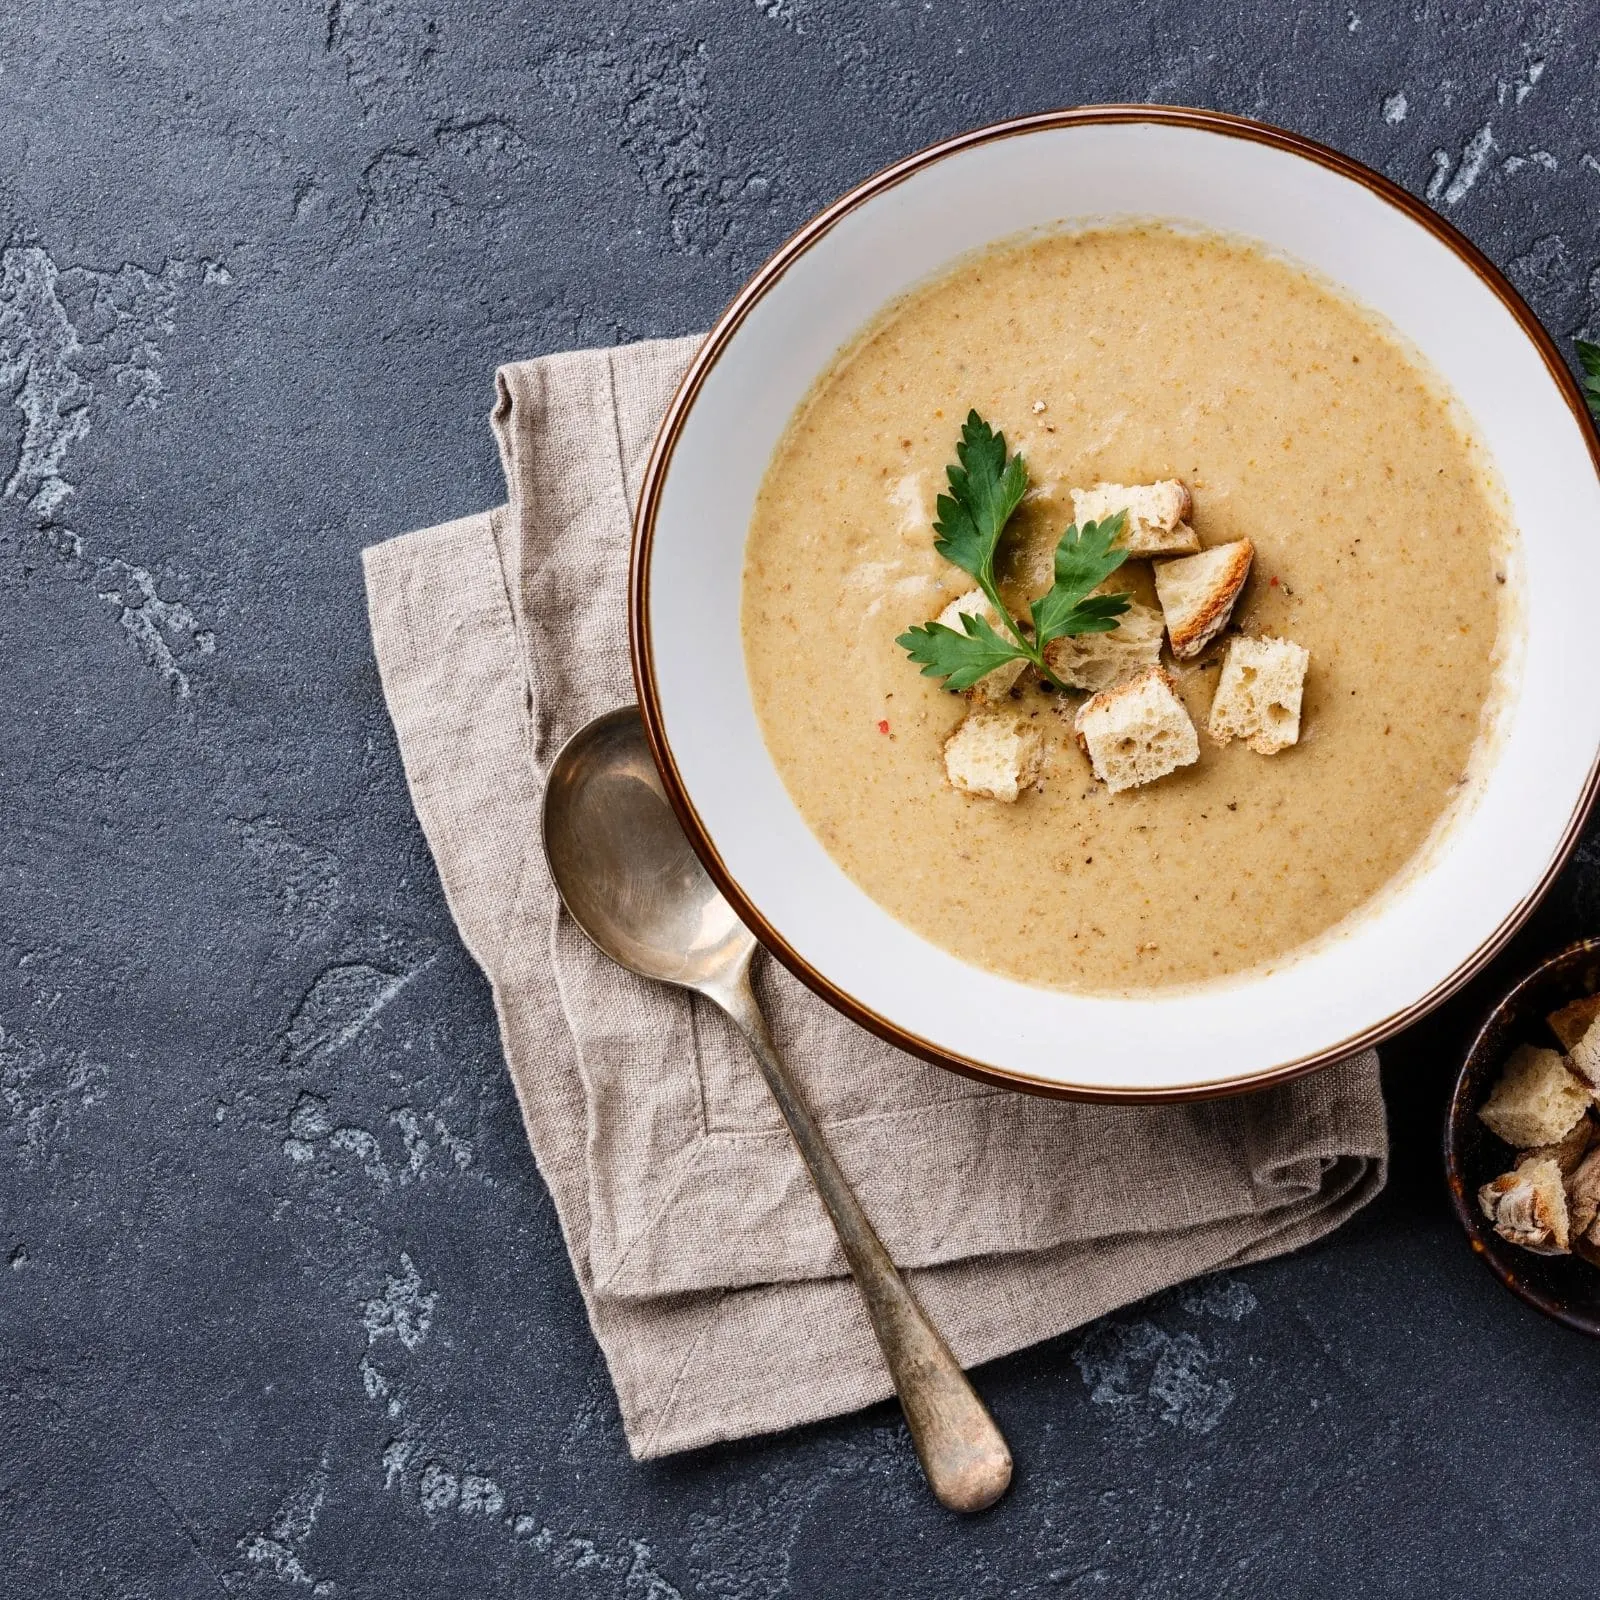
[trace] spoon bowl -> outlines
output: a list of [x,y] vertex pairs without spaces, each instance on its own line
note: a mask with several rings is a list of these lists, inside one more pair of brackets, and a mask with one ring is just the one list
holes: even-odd
[[707,875],[673,813],[650,754],[636,708],[626,707],[595,719],[573,736],[552,767],[543,813],[543,844],[561,898],[581,929],[602,952],[644,977],[695,988],[754,952],[755,941]]

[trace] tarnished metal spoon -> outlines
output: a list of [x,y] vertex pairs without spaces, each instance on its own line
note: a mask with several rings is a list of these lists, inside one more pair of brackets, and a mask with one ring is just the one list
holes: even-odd
[[636,707],[629,706],[593,720],[566,743],[552,765],[543,807],[543,843],[557,889],[578,926],[603,953],[636,974],[696,991],[721,1008],[745,1035],[827,1210],[862,1295],[929,1484],[941,1504],[960,1513],[984,1510],[1004,1494],[1013,1466],[1006,1442],[945,1342],[905,1284],[855,1196],[776,1049],[748,979],[757,942],[713,884],[685,836],[663,790]]

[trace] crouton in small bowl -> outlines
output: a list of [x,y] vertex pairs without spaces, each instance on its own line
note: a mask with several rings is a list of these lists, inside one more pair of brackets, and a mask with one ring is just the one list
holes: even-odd
[[1491,1012],[1466,1056],[1445,1120],[1444,1159],[1453,1206],[1474,1250],[1500,1281],[1530,1305],[1570,1327],[1600,1337],[1600,1247],[1591,1240],[1596,1228],[1590,1189],[1600,1165],[1600,1124],[1586,1078],[1572,1057],[1583,1059],[1583,1039],[1600,1008],[1600,938],[1578,942],[1548,959],[1515,986]]

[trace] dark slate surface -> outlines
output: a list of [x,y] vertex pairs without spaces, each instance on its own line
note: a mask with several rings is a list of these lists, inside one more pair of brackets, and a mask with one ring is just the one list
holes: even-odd
[[842,187],[914,146],[993,117],[1075,101],[1154,98],[1254,113],[1343,147],[1428,198],[1507,269],[1563,339],[1600,313],[1600,24],[1572,4],[1023,4],[785,0],[656,5],[399,0],[9,0],[0,19],[0,442],[0,607],[6,659],[0,742],[0,1593],[22,1597],[583,1595],[741,1600],[780,1595],[1579,1594],[1592,1568],[1600,1349],[1524,1310],[1473,1261],[1446,1210],[1435,1151],[1443,1092],[1463,1036],[1515,964],[1595,926],[1600,875],[1593,834],[1513,952],[1456,1004],[1387,1051],[1396,1169],[1384,1199],[1322,1249],[1130,1312],[982,1373],[1021,1464],[1012,1497],[986,1519],[957,1524],[926,1499],[893,1410],[670,1463],[634,1466],[498,1058],[487,988],[457,944],[407,799],[366,641],[357,551],[372,540],[489,505],[501,491],[485,417],[495,363],[556,348],[700,328],[772,246]]

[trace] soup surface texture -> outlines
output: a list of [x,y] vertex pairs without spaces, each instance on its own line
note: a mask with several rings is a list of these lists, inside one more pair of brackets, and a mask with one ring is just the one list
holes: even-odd
[[[1296,267],[1239,241],[1151,224],[1059,234],[994,248],[897,302],[842,354],[797,411],[765,475],[748,538],[742,598],[747,671],[768,748],[801,814],[843,870],[898,920],[968,961],[1032,984],[1111,993],[1187,984],[1271,966],[1360,910],[1405,869],[1466,791],[1512,629],[1513,538],[1489,465],[1439,384],[1377,319]],[[1025,457],[1033,487],[1002,542],[1001,587],[1016,616],[1049,585],[1051,551],[1072,516],[1071,487],[1181,478],[1193,492],[1192,523],[1206,547],[1247,535],[1257,546],[1253,571],[1233,613],[1236,630],[1292,638],[1311,652],[1298,745],[1269,757],[1206,735],[1222,644],[1174,672],[1200,736],[1200,761],[1151,785],[1111,795],[1093,776],[1070,728],[1080,698],[1020,685],[1013,709],[1048,730],[1042,784],[1011,805],[958,793],[946,783],[941,748],[967,706],[920,673],[895,640],[973,585],[935,551],[931,526],[962,421],[974,407]],[[1153,603],[1149,563],[1130,561],[1112,581]]]

